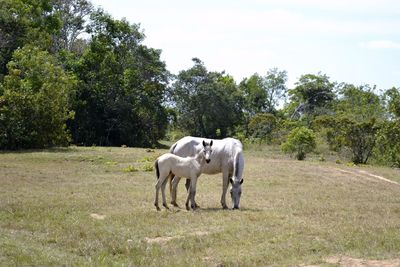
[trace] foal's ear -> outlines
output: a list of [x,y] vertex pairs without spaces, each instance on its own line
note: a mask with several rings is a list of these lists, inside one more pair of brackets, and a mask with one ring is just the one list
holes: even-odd
[[210,144],[210,148],[213,144],[213,140],[211,140]]
[[244,181],[243,179],[243,177],[240,182],[241,185]]
[[204,142],[204,139],[202,143],[205,148],[206,146],[207,145],[205,141]]
[[233,186],[233,179],[231,178],[230,177],[229,181]]

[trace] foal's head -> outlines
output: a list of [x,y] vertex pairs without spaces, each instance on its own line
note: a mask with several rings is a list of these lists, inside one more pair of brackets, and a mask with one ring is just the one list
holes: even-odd
[[211,139],[210,143],[207,143],[207,142],[203,140],[203,148],[202,153],[204,153],[204,157],[207,164],[208,163],[211,161],[210,157],[211,157],[213,141]]

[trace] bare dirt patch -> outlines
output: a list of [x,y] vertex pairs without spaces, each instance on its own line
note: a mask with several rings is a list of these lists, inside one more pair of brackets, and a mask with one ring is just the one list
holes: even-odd
[[397,181],[390,180],[382,176],[372,174],[364,170],[347,170],[336,168],[334,169],[337,170],[337,171],[348,174],[355,176],[358,178],[363,178],[367,180],[374,181],[382,181],[388,183],[399,185],[400,185],[400,183],[396,182]]
[[152,238],[148,237],[145,237],[145,242],[149,244],[158,244],[162,245],[172,240],[186,238],[184,237],[191,236],[203,236],[208,235],[211,233],[204,231],[194,231],[196,232],[186,235],[167,236],[161,237],[156,237]]
[[106,215],[96,214],[97,213],[94,213],[90,214],[90,216],[91,217],[97,220],[104,220],[106,217]]

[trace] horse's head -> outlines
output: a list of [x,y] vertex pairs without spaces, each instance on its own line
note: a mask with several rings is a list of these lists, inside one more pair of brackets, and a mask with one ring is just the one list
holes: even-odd
[[207,143],[207,142],[203,140],[203,150],[204,156],[206,163],[209,163],[211,160],[210,156],[211,157],[213,141],[211,139],[210,143]]
[[233,209],[239,209],[240,198],[241,196],[242,190],[241,186],[243,182],[243,179],[239,180],[230,178],[231,187],[230,192],[232,200]]

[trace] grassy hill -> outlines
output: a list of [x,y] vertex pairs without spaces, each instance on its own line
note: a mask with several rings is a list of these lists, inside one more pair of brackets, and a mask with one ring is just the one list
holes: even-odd
[[184,208],[185,192],[183,182],[179,185],[178,202],[183,209],[173,208],[157,212],[153,205],[155,176],[152,170],[153,160],[167,150],[149,150],[137,148],[72,148],[38,151],[8,152],[0,153],[0,266],[15,265],[61,265],[174,266],[256,266],[269,265],[282,266],[339,265],[364,264],[368,259],[371,264],[400,264],[400,170],[370,166],[352,167],[332,162],[305,161],[301,162],[290,159],[267,147],[245,151],[245,168],[241,211],[222,210],[219,203],[221,191],[221,175],[201,176],[198,183],[197,201],[202,208],[196,212],[187,212]]

